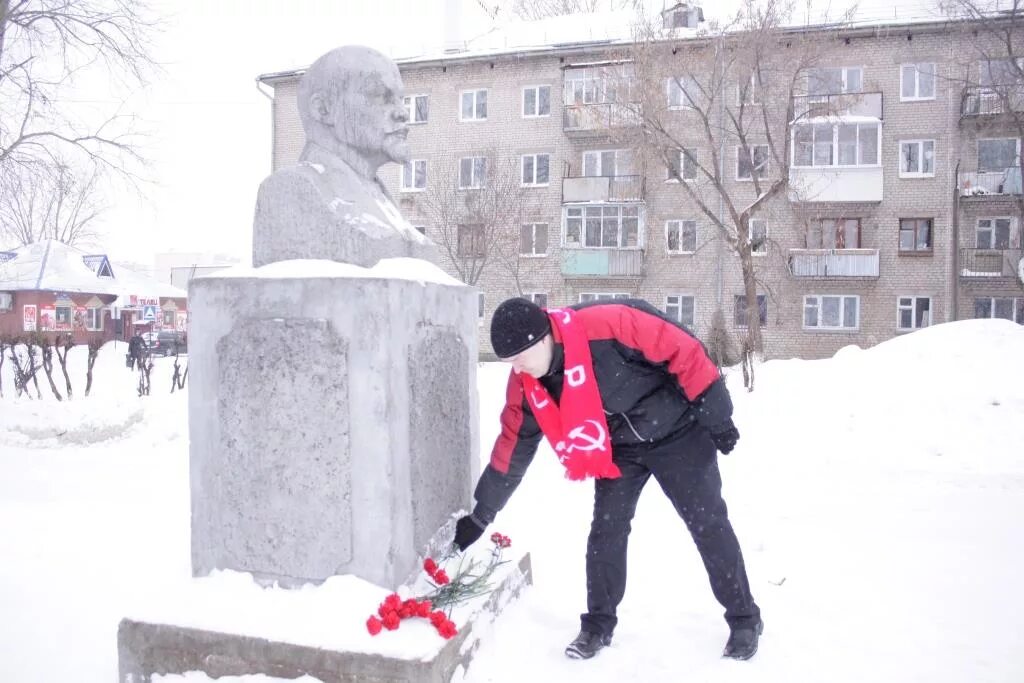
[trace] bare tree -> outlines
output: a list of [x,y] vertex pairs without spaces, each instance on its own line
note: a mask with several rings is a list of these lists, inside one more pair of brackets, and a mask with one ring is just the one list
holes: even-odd
[[101,113],[73,101],[73,90],[92,74],[127,88],[142,86],[155,66],[151,56],[150,38],[157,27],[144,0],[0,0],[0,166],[32,167],[41,164],[55,169],[73,158],[81,167],[88,162],[115,171],[121,178],[136,180],[137,163],[142,161],[131,115],[123,114],[118,106]]
[[481,0],[477,0],[480,7],[493,19],[510,13],[527,20],[535,20],[550,17],[581,13],[593,13],[599,11],[613,9],[643,9],[643,0]]
[[69,245],[83,245],[94,241],[97,236],[94,224],[108,207],[101,200],[100,181],[104,168],[93,164],[88,172],[79,174],[66,163],[55,159],[50,163],[33,162],[20,165],[0,165],[0,240],[24,245],[47,239],[53,239]]
[[518,269],[521,223],[527,207],[527,198],[522,185],[519,157],[502,159],[494,153],[462,156],[451,154],[440,157],[431,166],[431,178],[421,199],[421,209],[435,231],[432,236],[453,267],[460,280],[470,285],[476,285],[487,269],[499,266],[506,269]]
[[[807,70],[820,60],[831,34],[819,30],[812,34],[785,29],[794,8],[788,0],[746,0],[736,17],[723,25],[712,25],[705,36],[680,44],[660,23],[639,26],[637,39],[619,71],[622,82],[615,89],[619,124],[612,133],[666,170],[679,192],[714,226],[728,249],[739,260],[747,305],[747,334],[741,345],[745,365],[764,350],[758,301],[759,278],[753,253],[761,249],[764,235],[753,232],[752,220],[764,216],[773,202],[800,191],[791,185],[789,143],[792,125],[810,112],[798,102],[806,94]],[[752,373],[746,386],[753,389]]]

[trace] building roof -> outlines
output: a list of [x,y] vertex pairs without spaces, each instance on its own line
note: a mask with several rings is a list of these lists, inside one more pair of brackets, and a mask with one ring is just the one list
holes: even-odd
[[171,285],[158,282],[124,267],[113,268],[105,254],[90,254],[55,240],[45,240],[0,253],[0,291],[54,291],[72,293],[108,294],[123,297],[133,296],[151,298],[187,298],[187,292]]

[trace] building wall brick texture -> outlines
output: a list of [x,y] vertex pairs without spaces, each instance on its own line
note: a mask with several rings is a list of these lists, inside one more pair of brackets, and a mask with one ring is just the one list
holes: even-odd
[[[958,250],[974,248],[977,220],[986,216],[1017,216],[1020,212],[1015,199],[1002,196],[957,198],[958,174],[977,170],[977,139],[988,137],[1015,137],[1012,124],[995,117],[961,117],[964,71],[972,68],[964,42],[971,40],[970,33],[945,30],[918,31],[909,27],[838,41],[822,65],[863,67],[863,92],[882,92],[882,201],[866,203],[810,203],[777,196],[764,210],[768,228],[767,253],[753,257],[769,304],[764,346],[768,357],[826,358],[845,345],[872,346],[906,331],[898,329],[898,300],[902,297],[929,297],[932,324],[973,317],[977,297],[1011,297],[1024,312],[1024,289],[1015,277],[966,277],[956,271]],[[706,337],[714,311],[721,307],[734,345],[745,331],[733,323],[734,297],[744,292],[739,263],[678,184],[666,181],[666,170],[651,164],[642,169],[645,179],[642,277],[573,279],[562,274],[563,214],[561,177],[582,174],[582,152],[616,147],[606,139],[575,137],[562,129],[564,67],[604,59],[607,53],[553,52],[542,54],[510,54],[470,60],[454,55],[433,62],[400,64],[406,94],[429,96],[429,121],[410,124],[409,144],[414,158],[428,160],[428,184],[456,182],[435,172],[445,159],[476,155],[515,158],[528,153],[550,154],[550,184],[529,190],[530,221],[548,224],[548,254],[519,259],[519,288],[501,268],[487,267],[477,283],[485,297],[480,329],[480,351],[490,353],[487,324],[494,308],[509,295],[546,293],[549,306],[576,303],[582,293],[622,293],[645,299],[663,309],[668,295],[694,296],[694,332]],[[808,222],[842,217],[861,219],[861,249],[878,249],[878,278],[802,278],[790,274],[788,250],[804,248]],[[296,163],[304,139],[295,101],[297,77],[275,81],[273,150],[275,169]],[[842,295],[859,297],[859,321],[852,331],[824,331],[804,328],[805,295]],[[920,139],[935,140],[935,173],[929,178],[900,178],[900,141]],[[423,193],[400,191],[400,167],[390,164],[379,172],[408,220],[438,238],[423,209]],[[936,96],[929,100],[901,101],[900,64],[935,63]],[[924,253],[902,254],[899,247],[900,218],[932,219],[932,249]],[[697,251],[686,254],[667,253],[665,222],[674,218],[697,221]],[[487,89],[487,119],[482,121],[459,121],[460,92]],[[522,114],[524,87],[550,86],[550,116],[526,118]],[[1010,246],[1020,248],[1020,227],[1015,220]],[[678,111],[680,128],[685,130],[687,113]],[[726,163],[734,168],[735,154],[729,149]],[[451,259],[441,265],[454,274]],[[519,224],[507,226],[518,235]]]

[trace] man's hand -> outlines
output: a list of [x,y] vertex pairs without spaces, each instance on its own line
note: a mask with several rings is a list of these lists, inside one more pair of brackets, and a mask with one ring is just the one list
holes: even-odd
[[731,418],[714,427],[710,432],[711,438],[717,449],[723,454],[728,454],[733,450],[740,436],[738,430],[733,422]]
[[467,515],[460,518],[457,522],[454,540],[454,544],[460,551],[464,551],[481,537],[486,527],[480,526],[476,519],[471,515]]

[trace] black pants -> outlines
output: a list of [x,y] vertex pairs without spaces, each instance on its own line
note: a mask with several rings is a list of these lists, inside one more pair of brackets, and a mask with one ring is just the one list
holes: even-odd
[[726,505],[721,495],[721,481],[715,447],[705,429],[696,426],[679,437],[641,449],[617,449],[613,460],[623,473],[619,479],[596,479],[594,511],[586,558],[588,612],[581,616],[583,630],[611,635],[617,623],[616,610],[624,595],[626,583],[627,543],[636,506],[643,488],[652,474],[687,526],[705,565],[715,597],[725,609],[725,619],[731,628],[739,628],[757,623],[761,612],[752,597],[740,547],[728,518]]

